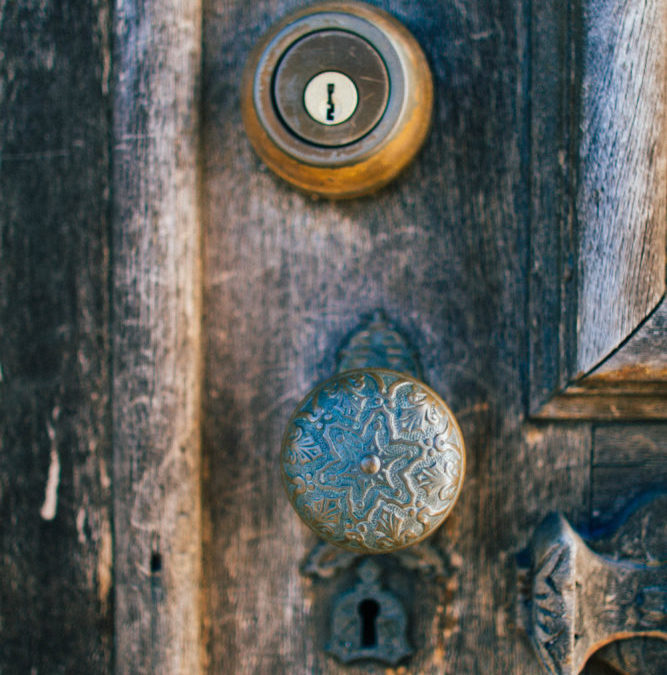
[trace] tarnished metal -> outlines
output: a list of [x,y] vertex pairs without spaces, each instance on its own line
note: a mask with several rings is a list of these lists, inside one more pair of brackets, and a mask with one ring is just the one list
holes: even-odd
[[[433,106],[433,82],[426,58],[413,36],[387,12],[366,3],[333,1],[320,3],[298,10],[278,23],[260,42],[249,58],[244,74],[241,93],[242,115],[248,136],[258,154],[275,173],[305,191],[335,198],[347,198],[369,193],[385,185],[410,163],[425,141],[431,122]],[[317,73],[338,71],[354,82],[358,97],[358,107],[339,124],[318,123],[317,114],[309,116],[304,103],[305,88]],[[335,91],[331,103],[335,105]]]
[[[379,367],[342,371],[313,389],[297,407],[287,426],[281,449],[282,475],[289,499],[302,519],[321,537],[337,546],[364,553],[387,553],[416,543],[433,533],[449,514],[460,492],[465,468],[464,442],[458,425],[450,409],[435,392],[411,375]],[[373,348],[375,341],[366,328],[361,331],[365,337],[351,340],[341,362],[354,361],[355,345],[361,346],[375,360],[379,351]],[[383,330],[385,336],[393,333],[385,323]],[[387,345],[382,339],[379,344],[385,349]]]
[[327,650],[344,663],[366,659],[378,661],[391,665],[395,665],[404,658],[412,654],[406,637],[407,621],[405,612],[399,600],[391,593],[382,587],[380,581],[381,568],[372,560],[366,558],[357,569],[359,580],[354,589],[344,594],[336,603],[332,614],[331,636]]
[[[339,573],[350,568],[364,557],[363,553],[349,551],[320,540],[314,546],[304,559],[301,566],[301,573],[306,576],[324,580],[333,578]],[[428,540],[393,553],[392,557],[406,573],[417,573],[426,578],[445,578],[448,573],[448,567],[440,551],[431,545]]]
[[[343,30],[326,30],[307,35],[289,48],[279,63],[273,84],[274,98],[279,114],[287,126],[298,136],[308,142],[329,147],[342,146],[359,140],[375,127],[386,109],[389,93],[389,77],[382,58],[367,40]],[[350,116],[340,124],[328,125],[318,122],[308,112],[304,102],[305,92],[310,81],[316,76],[331,71],[347,76],[354,84],[358,93],[358,103]],[[334,87],[332,91],[332,104],[336,99],[337,93]],[[332,113],[336,113],[336,106],[332,105]]]
[[372,316],[369,321],[360,327],[341,348],[337,357],[337,372],[342,372],[353,369],[376,367],[389,369],[408,374],[418,379],[422,377],[421,371],[416,354],[405,339],[387,319],[383,312],[377,310]]

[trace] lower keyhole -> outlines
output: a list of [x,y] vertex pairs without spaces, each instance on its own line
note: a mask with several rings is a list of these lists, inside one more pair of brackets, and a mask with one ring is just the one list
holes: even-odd
[[375,647],[377,643],[376,620],[380,610],[379,604],[374,599],[365,599],[358,605],[358,611],[361,621],[361,646],[366,648]]

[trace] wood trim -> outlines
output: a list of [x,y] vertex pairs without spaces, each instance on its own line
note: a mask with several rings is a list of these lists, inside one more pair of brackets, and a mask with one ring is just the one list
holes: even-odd
[[602,419],[606,420],[621,419],[631,420],[636,419],[667,420],[667,300],[663,299],[658,307],[641,327],[615,352],[591,373],[571,384],[544,404],[535,414],[535,418],[552,419]]
[[[563,8],[541,7],[534,8],[535,73],[532,78],[532,183],[530,295],[528,315],[530,353],[529,410],[534,417],[594,419],[663,419],[664,368],[641,361],[647,355],[646,336],[642,338],[642,351],[630,346],[630,337],[656,310],[665,292],[665,247],[667,224],[667,153],[665,72],[667,61],[667,18],[664,6],[656,0],[647,2],[613,3],[571,2]],[[555,62],[555,66],[539,68],[539,63]],[[545,27],[560,26],[545,36]]]
[[116,671],[120,673],[197,673],[202,671],[200,613],[201,573],[200,427],[200,387],[201,263],[197,165],[199,88],[201,52],[201,8],[198,0],[117,1],[114,19],[113,161],[112,286],[113,318],[113,405]]

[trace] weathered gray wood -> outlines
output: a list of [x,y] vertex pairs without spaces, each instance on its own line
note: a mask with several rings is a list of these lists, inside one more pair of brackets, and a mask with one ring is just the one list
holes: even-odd
[[576,332],[577,297],[577,247],[575,202],[577,179],[577,131],[580,115],[581,88],[580,84],[582,27],[580,2],[531,2],[530,40],[526,63],[529,72],[526,86],[530,92],[526,140],[522,177],[530,186],[529,292],[527,314],[529,361],[529,409],[534,413],[557,392],[567,385],[577,351]]
[[93,0],[64,6],[59,2],[0,2],[0,673],[100,673],[111,672],[113,631],[108,299],[109,157],[109,2]]
[[[526,132],[521,123],[527,104],[528,16],[521,5],[497,7],[486,3],[381,3],[413,29],[433,65],[437,93],[435,125],[423,153],[398,182],[374,197],[343,204],[316,201],[297,193],[270,174],[253,154],[239,121],[238,86],[242,65],[253,44],[268,25],[300,2],[210,2],[204,17],[204,125],[205,313],[206,367],[204,401],[205,509],[211,520],[205,547],[209,668],[211,672],[294,673],[343,672],[323,650],[328,623],[327,589],[299,576],[299,564],[315,540],[291,512],[280,483],[278,455],[284,424],[297,401],[316,383],[333,372],[335,351],[345,336],[378,306],[407,334],[422,358],[425,380],[449,402],[462,425],[468,448],[468,469],[462,497],[435,540],[447,560],[450,577],[434,587],[424,584],[417,593],[431,598],[411,620],[412,642],[420,647],[407,667],[407,672],[486,673],[535,673],[536,663],[528,645],[515,637],[509,617],[513,553],[526,543],[529,532],[550,509],[563,508],[578,526],[587,523],[591,432],[586,424],[561,429],[544,424],[521,429],[525,344],[522,330],[526,312],[527,192],[521,180]],[[346,667],[348,673],[368,672],[373,666]]]
[[[270,175],[252,153],[239,123],[238,84],[243,61],[263,29],[301,1],[208,0],[205,27],[204,134],[199,134],[200,11],[196,0],[130,1],[110,10],[104,3],[5,3],[0,10],[3,58],[0,62],[0,252],[0,622],[2,672],[110,672],[115,639],[117,672],[337,672],[338,666],[323,650],[335,589],[300,576],[298,564],[315,541],[291,513],[280,486],[277,457],[282,428],[295,401],[333,370],[336,346],[372,310],[383,307],[419,350],[427,381],[452,404],[468,443],[468,473],[461,501],[432,543],[442,554],[447,578],[411,585],[410,640],[417,651],[407,672],[536,673],[532,651],[513,629],[514,559],[546,512],[559,508],[579,530],[598,525],[620,482],[637,498],[663,480],[648,442],[633,445],[632,438],[665,439],[661,425],[596,427],[594,462],[590,422],[526,423],[522,415],[565,387],[584,361],[608,356],[605,345],[576,328],[584,300],[600,292],[600,278],[585,267],[598,251],[580,257],[586,223],[598,223],[595,187],[612,173],[613,193],[599,196],[602,212],[626,238],[622,214],[641,230],[629,248],[610,242],[632,305],[617,302],[600,321],[619,322],[624,338],[655,299],[656,242],[664,219],[664,145],[659,144],[659,51],[664,48],[664,20],[655,2],[630,4],[609,33],[593,25],[590,7],[613,16],[621,3],[379,1],[409,26],[423,45],[435,72],[437,97],[433,132],[422,155],[397,183],[374,197],[338,205],[303,197]],[[596,373],[613,386],[606,401],[641,416],[665,408],[659,395],[638,405],[618,387],[646,387],[653,381],[664,314],[657,311]],[[624,255],[643,240],[649,273],[635,279]],[[634,178],[600,141],[596,128],[620,139]],[[201,284],[205,289],[205,392],[200,420]],[[112,566],[109,458],[113,408],[115,570]],[[110,375],[108,276],[113,260],[113,379]],[[657,123],[623,139],[628,124],[652,113]],[[200,276],[199,203],[205,220],[205,277]],[[612,70],[592,70],[609,37]],[[603,110],[586,83],[608,83]],[[635,45],[636,13],[644,12],[644,44]],[[107,246],[110,193],[113,197],[112,257]],[[201,141],[203,177],[198,193],[197,150]],[[111,15],[115,43],[114,64],[108,49]],[[200,421],[205,441],[205,465],[200,468]],[[625,377],[638,358],[647,371]],[[644,80],[634,77],[643,58],[647,69]],[[108,147],[113,149],[113,177],[110,185]]]
[[667,378],[667,299],[663,299],[655,310],[644,323],[619,350],[614,353],[590,374],[587,379],[590,381],[594,379],[619,382],[634,382],[637,386],[641,383],[663,383]]
[[[533,99],[533,130],[534,156],[540,160],[539,170],[534,171],[531,282],[531,411],[550,417],[576,416],[580,408],[586,409],[583,417],[656,417],[656,402],[640,401],[614,412],[609,399],[580,399],[578,390],[567,391],[566,387],[601,363],[641,324],[660,301],[665,289],[665,247],[667,223],[667,183],[666,108],[667,18],[663,4],[657,0],[649,2],[596,2],[572,3],[568,10],[566,36],[561,44],[552,40],[536,46],[540,52],[551,49],[556,65],[535,75],[538,96]],[[543,163],[548,152],[561,164],[549,170]],[[549,401],[550,397],[565,390],[573,397]],[[591,390],[598,382],[590,381],[584,385]]]
[[197,0],[117,2],[114,18],[115,50],[113,120],[113,398],[116,670],[120,673],[199,673],[201,666],[200,642],[201,532],[199,440],[200,310],[200,244],[197,193],[198,103],[201,13]]
[[585,35],[584,41],[577,216],[579,223],[579,275],[578,344],[575,377],[590,371],[628,336],[657,304],[665,291],[665,250],[667,227],[667,91],[667,11],[662,0],[635,2],[616,0],[610,2],[586,2],[583,19]]

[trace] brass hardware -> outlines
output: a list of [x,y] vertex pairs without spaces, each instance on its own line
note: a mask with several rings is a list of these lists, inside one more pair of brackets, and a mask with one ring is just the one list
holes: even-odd
[[343,370],[314,388],[299,404],[288,423],[281,449],[282,476],[289,499],[299,515],[318,535],[332,544],[361,553],[388,553],[419,542],[434,532],[449,514],[460,493],[465,467],[464,440],[453,413],[437,394],[414,376],[385,368],[380,357],[385,354],[388,363],[414,363],[406,348],[395,341],[401,337],[376,314],[370,325],[376,332],[366,327],[353,337],[341,354],[340,364],[358,364],[363,358],[370,367]]
[[395,177],[414,157],[424,142],[430,125],[433,103],[433,85],[430,71],[422,50],[406,28],[383,10],[358,2],[323,2],[290,15],[272,29],[252,53],[246,66],[242,86],[242,113],[246,131],[257,153],[275,173],[300,189],[332,198],[354,197],[377,190]]

